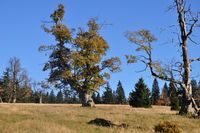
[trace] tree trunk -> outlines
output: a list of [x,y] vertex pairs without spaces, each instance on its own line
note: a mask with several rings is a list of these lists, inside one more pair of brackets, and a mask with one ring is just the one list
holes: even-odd
[[9,103],[11,103],[12,100],[11,97],[9,97],[8,102]]
[[14,96],[12,103],[16,103],[16,96]]
[[92,98],[92,94],[86,91],[80,91],[79,94],[81,100],[82,106],[83,107],[94,107],[94,102]]
[[181,115],[193,114],[194,112],[193,108],[192,107],[192,92],[188,91],[190,92],[188,92],[184,90],[182,98],[182,103],[181,108],[179,112],[180,116]]
[[17,90],[15,85],[14,87],[13,90],[14,88],[13,93],[13,99],[12,103],[16,103],[17,98],[16,94],[17,96],[16,92],[17,93],[16,89]]
[[16,103],[16,91],[14,90],[13,94],[13,98],[12,103]]
[[42,95],[40,95],[40,98],[39,103],[42,104]]

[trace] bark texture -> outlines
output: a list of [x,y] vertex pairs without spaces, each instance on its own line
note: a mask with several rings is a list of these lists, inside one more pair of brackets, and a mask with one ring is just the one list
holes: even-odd
[[[187,26],[186,12],[185,5],[185,0],[175,0],[176,6],[177,7],[178,19],[180,29],[181,37],[180,45],[182,49],[182,53],[183,67],[184,70],[182,78],[182,85],[181,85],[183,90],[182,103],[182,105],[179,114],[185,114],[194,113],[194,111],[192,109],[192,94],[191,77],[191,66],[190,59],[188,53],[188,39],[191,33],[192,33],[193,27],[190,27],[189,31],[188,33]],[[195,25],[195,20],[194,23]]]
[[92,98],[92,93],[85,91],[80,91],[79,94],[82,104],[82,107],[94,107],[94,102]]

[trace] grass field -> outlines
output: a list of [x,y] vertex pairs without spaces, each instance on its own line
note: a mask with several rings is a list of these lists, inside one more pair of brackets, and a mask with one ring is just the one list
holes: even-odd
[[[127,105],[98,105],[94,108],[83,108],[78,105],[54,104],[45,104],[41,105],[35,104],[0,104],[0,133],[96,133],[100,132],[105,133],[111,132],[112,133],[123,133],[127,132],[134,133],[154,133],[153,127],[161,121],[167,120],[178,124],[181,128],[184,133],[200,133],[200,119],[187,118],[177,115],[175,111],[170,111],[170,107],[156,106],[152,106],[154,107],[149,109],[137,108],[132,108]],[[101,118],[112,121],[115,124],[119,125],[123,123],[129,124],[127,128],[117,127],[105,127],[94,125],[88,124],[88,122],[96,118]]]

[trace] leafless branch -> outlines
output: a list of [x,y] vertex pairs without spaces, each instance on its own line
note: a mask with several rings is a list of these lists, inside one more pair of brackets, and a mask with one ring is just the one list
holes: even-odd
[[197,45],[199,45],[197,42],[190,38],[192,37],[188,36],[188,39],[193,43]]
[[145,64],[145,68],[141,70],[135,72],[143,72],[147,70],[148,66],[148,65],[144,60],[140,60],[141,62]]
[[190,59],[190,61],[191,63],[195,61],[200,61],[200,57],[198,58]]
[[198,19],[197,18],[193,18],[193,23],[192,23],[190,28],[189,31],[186,36],[188,37],[192,34],[193,30],[193,29],[198,21]]

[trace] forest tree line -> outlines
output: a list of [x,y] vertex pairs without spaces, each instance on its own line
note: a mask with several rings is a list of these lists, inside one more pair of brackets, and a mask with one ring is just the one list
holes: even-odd
[[[54,88],[61,89],[65,89],[69,92],[78,96],[71,96],[74,97],[78,97],[83,107],[93,107],[95,98],[100,99],[101,103],[114,103],[123,104],[129,102],[130,105],[136,107],[149,107],[153,104],[164,105],[171,105],[173,109],[177,109],[181,105],[179,114],[184,115],[192,113],[200,115],[200,109],[197,105],[199,98],[199,84],[194,81],[191,76],[193,63],[200,61],[200,57],[190,58],[189,45],[191,43],[197,44],[193,39],[193,32],[198,26],[199,12],[192,12],[191,6],[187,0],[173,0],[172,6],[168,9],[176,12],[177,16],[177,24],[178,29],[177,36],[177,50],[182,52],[177,53],[181,60],[175,60],[171,63],[164,64],[162,60],[158,61],[154,59],[154,44],[158,39],[149,29],[142,29],[135,31],[127,31],[125,37],[135,46],[136,53],[129,55],[125,55],[127,59],[127,63],[140,63],[144,64],[144,71],[149,70],[152,76],[156,78],[153,85],[152,92],[150,93],[149,89],[142,78],[135,84],[135,88],[130,94],[128,100],[122,99],[124,96],[120,96],[121,100],[116,98],[118,91],[113,92],[107,83],[106,90],[101,97],[97,93],[97,96],[93,95],[108,82],[111,73],[121,71],[121,61],[119,57],[114,57],[106,58],[107,52],[110,48],[108,43],[100,33],[103,25],[98,23],[97,19],[89,19],[85,28],[71,28],[63,22],[66,13],[64,4],[59,4],[57,8],[50,16],[50,23],[43,23],[42,26],[43,30],[51,36],[55,40],[54,44],[41,45],[38,51],[43,52],[48,56],[48,60],[43,67],[43,71],[48,71],[49,75],[46,83],[42,81],[38,83],[35,83],[34,88],[31,88],[30,80],[25,70],[21,69],[20,64],[18,59],[14,58],[10,60],[9,64],[4,73],[1,80],[1,94],[6,95],[1,97],[1,101],[13,102],[14,103],[18,100],[23,101],[30,97],[31,93],[39,95],[39,102],[42,103],[45,96],[44,95],[48,96],[46,90],[52,84]],[[169,83],[169,85],[165,84],[160,95],[157,79],[159,79]]]
[[[71,89],[52,89],[52,87],[43,81],[39,82],[32,81],[27,72],[21,66],[20,59],[14,57],[9,60],[8,65],[4,71],[0,79],[0,102],[13,103],[63,103],[74,104],[81,103],[79,94]],[[135,88],[130,93],[128,98],[126,98],[125,92],[121,81],[119,81],[115,90],[111,88],[109,82],[105,85],[102,95],[97,91],[92,94],[92,98],[96,104],[129,104],[134,107],[149,107],[152,105],[157,105],[170,106],[177,111],[181,105],[181,89],[174,88],[171,82],[169,84],[165,83],[163,87],[160,89],[158,81],[155,77],[151,90],[151,92],[149,88],[145,83],[142,78],[135,84]],[[193,89],[193,96],[200,107],[200,81],[198,82],[194,79],[191,81]]]

